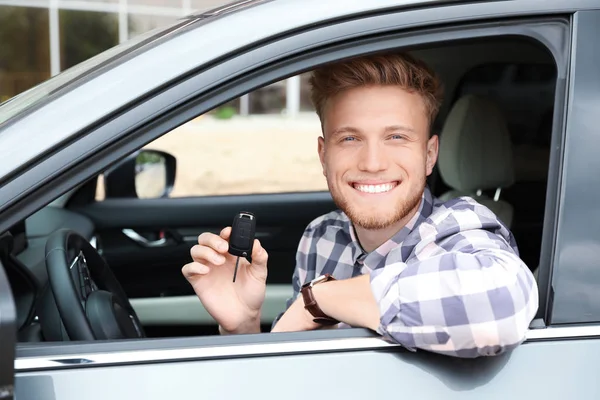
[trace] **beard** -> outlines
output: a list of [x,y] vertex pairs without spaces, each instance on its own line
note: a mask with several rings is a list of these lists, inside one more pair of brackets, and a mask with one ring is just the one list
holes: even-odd
[[376,230],[385,229],[405,219],[419,204],[422,198],[426,183],[426,179],[425,179],[413,190],[409,191],[406,197],[398,199],[396,203],[391,211],[384,211],[376,210],[371,212],[367,212],[352,204],[338,191],[334,189],[328,184],[331,195],[337,207],[345,213],[353,224],[366,230]]

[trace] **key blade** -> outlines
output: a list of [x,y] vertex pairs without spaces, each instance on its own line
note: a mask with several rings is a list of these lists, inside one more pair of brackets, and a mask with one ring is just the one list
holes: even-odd
[[233,282],[237,281],[236,280],[236,278],[239,262],[239,257],[237,257],[234,271]]

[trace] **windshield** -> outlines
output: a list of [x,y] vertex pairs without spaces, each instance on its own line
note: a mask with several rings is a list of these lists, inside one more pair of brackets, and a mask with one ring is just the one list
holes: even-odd
[[53,77],[48,80],[21,93],[0,104],[0,125],[21,112],[42,101],[66,85],[75,81],[95,69],[135,49],[145,42],[155,40],[172,32],[189,21],[178,20],[174,24],[164,27],[157,28],[139,35],[123,43],[113,47],[70,68]]

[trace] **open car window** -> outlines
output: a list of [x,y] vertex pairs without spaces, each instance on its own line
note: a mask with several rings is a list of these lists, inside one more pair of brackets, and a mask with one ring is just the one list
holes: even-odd
[[[532,49],[538,49],[542,46],[538,44],[534,45],[529,41],[525,40],[523,41],[517,40],[513,37],[503,36],[498,36],[490,39],[482,39],[473,44],[473,41],[467,42],[463,42],[461,36],[454,41],[446,41],[443,45],[439,44],[429,44],[414,50],[415,54],[432,64],[437,69],[450,81],[456,83],[460,81],[464,76],[468,76],[468,71],[480,64],[481,60],[465,58],[465,64],[461,70],[453,75],[446,72],[453,70],[445,70],[445,60],[447,60],[449,55],[454,55],[452,59],[457,59],[459,54],[462,56],[473,53],[473,46],[483,51],[487,48],[487,57],[493,60],[502,52],[496,49],[512,48],[515,53],[519,50],[520,54],[531,54]],[[258,87],[265,87],[270,83],[281,77],[282,71],[274,69],[263,75],[257,74],[251,77],[241,77],[239,82],[234,85],[229,85],[228,100],[222,96],[218,98],[206,100],[202,100],[202,102],[186,104],[186,114],[176,109],[171,111],[171,114],[165,117],[162,125],[153,125],[152,130],[148,127],[141,128],[140,132],[147,134],[146,143],[155,143],[150,139],[158,140],[168,133],[181,126],[195,117],[203,116],[217,105],[225,104],[224,102],[239,98],[239,96],[249,91]],[[540,230],[533,235],[528,236],[531,224],[527,223],[523,224],[518,213],[515,213],[514,231],[521,229],[518,239],[518,244],[524,248],[530,248],[530,254],[534,257],[538,257],[543,250],[541,247],[541,236],[544,232],[543,228],[543,219],[535,220],[535,228]],[[175,203],[184,207],[188,207],[195,216],[203,215],[194,203],[188,198],[182,198],[180,203]],[[97,218],[97,226],[100,227],[107,224],[106,219],[107,215],[100,213],[101,218]],[[544,51],[540,51],[540,59],[546,63],[552,62],[551,58]],[[305,70],[311,66],[304,62],[300,62],[296,67],[298,71]],[[347,56],[349,53],[339,54],[332,50],[329,55],[332,60],[343,55]],[[288,268],[287,274],[290,280],[293,268],[292,264],[280,263]],[[518,208],[523,199],[516,195],[513,205]],[[95,211],[88,211],[86,215],[89,217],[95,218],[94,212],[105,210],[101,208],[96,208]],[[172,268],[171,271],[175,271],[179,280],[184,280],[180,275],[180,264],[177,268]],[[441,117],[444,117],[453,104],[453,99],[449,96],[446,113]],[[172,201],[177,201],[180,199],[174,198],[158,199],[165,204]],[[165,283],[169,280],[158,279],[159,273],[151,277],[160,283]],[[187,90],[194,90],[195,84],[186,82],[185,86]],[[139,277],[144,275],[139,275],[136,283],[137,288],[146,284],[140,281]],[[219,72],[222,68],[223,73],[232,74],[225,66],[221,66]],[[204,80],[205,78],[201,73],[197,76],[190,79]],[[103,203],[108,203],[110,207],[110,201],[102,201],[94,204],[96,206],[101,207]],[[366,43],[362,49],[372,49],[372,43]],[[112,204],[124,204],[126,201],[118,199]],[[208,218],[214,216],[215,212],[203,214]],[[194,168],[181,172],[194,174]],[[443,194],[442,186],[438,186],[438,194]],[[537,263],[533,262],[529,264],[531,268],[537,267]],[[128,221],[128,215],[123,215],[124,219],[119,222]],[[542,199],[542,203],[538,202],[537,206],[543,208],[544,204]],[[223,199],[223,205],[232,200],[230,199]],[[179,208],[180,213],[187,215],[183,208]],[[75,209],[75,211],[86,212],[84,208]],[[203,158],[199,156],[195,161],[200,162]],[[115,268],[115,271],[126,271],[121,268]],[[513,61],[519,61],[519,56],[515,56]],[[189,256],[189,246],[184,249]],[[108,243],[104,243],[104,249],[106,252]],[[149,202],[149,204],[162,204],[159,202]],[[206,71],[206,74],[215,73],[215,71]],[[153,254],[147,249],[143,249],[148,254]],[[551,234],[552,229],[550,228],[545,231]],[[227,121],[217,121],[226,125]],[[198,146],[198,152],[202,151],[201,146]],[[159,237],[150,239],[155,240],[162,239]],[[123,279],[124,285],[128,282]],[[281,123],[286,123],[282,118]],[[138,204],[144,204],[143,200]],[[189,216],[186,223],[189,224]],[[545,186],[542,191],[545,193]],[[356,49],[361,49],[358,45]],[[125,154],[120,154],[121,158]],[[199,300],[195,300],[197,305]],[[148,213],[150,216],[155,214]],[[284,239],[291,240],[289,237]],[[467,33],[464,34],[469,38]],[[199,140],[203,140],[200,136]]]

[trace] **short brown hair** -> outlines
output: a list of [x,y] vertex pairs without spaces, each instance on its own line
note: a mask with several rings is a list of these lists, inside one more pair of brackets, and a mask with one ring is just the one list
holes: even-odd
[[311,100],[323,125],[323,109],[328,98],[332,97],[345,90],[363,86],[382,85],[386,86],[395,85],[408,91],[422,96],[429,119],[431,125],[436,117],[443,98],[443,91],[441,83],[433,70],[423,62],[405,53],[400,54],[393,54],[365,56],[323,66],[313,71],[309,81],[311,89]]

